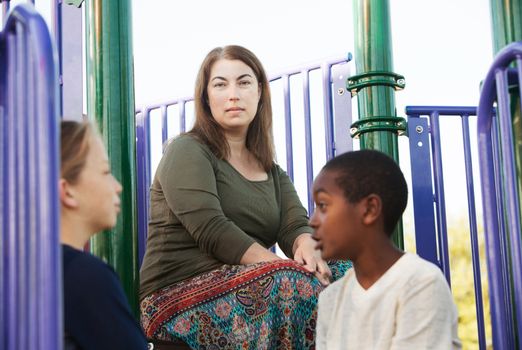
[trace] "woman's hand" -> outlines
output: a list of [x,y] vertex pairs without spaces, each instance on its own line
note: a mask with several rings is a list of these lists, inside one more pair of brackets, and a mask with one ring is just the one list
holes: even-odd
[[271,261],[280,260],[281,258],[264,247],[257,243],[253,243],[245,252],[240,261],[240,264],[250,264],[262,262],[266,262]]
[[320,250],[315,248],[317,243],[309,233],[304,233],[299,236],[296,239],[293,246],[294,256],[295,261],[303,265],[308,271],[313,272],[322,284],[326,286],[330,284],[332,276],[331,272],[326,262],[322,259]]

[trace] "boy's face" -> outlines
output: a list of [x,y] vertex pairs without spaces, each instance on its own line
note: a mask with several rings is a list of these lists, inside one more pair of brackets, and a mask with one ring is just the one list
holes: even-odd
[[337,185],[335,181],[337,173],[322,170],[315,180],[313,186],[313,193],[315,205],[315,210],[313,215],[310,220],[310,225],[314,230],[313,238],[318,241],[317,248],[322,250],[322,258],[326,260],[331,259],[351,259],[353,256],[351,252],[357,251],[357,247],[361,241],[363,229],[362,224],[365,209],[363,203],[351,203],[346,199],[342,190]]

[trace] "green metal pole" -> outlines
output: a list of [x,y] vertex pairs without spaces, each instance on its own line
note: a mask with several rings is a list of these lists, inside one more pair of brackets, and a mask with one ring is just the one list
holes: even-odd
[[[399,162],[398,145],[398,135],[405,130],[405,120],[397,117],[395,103],[395,90],[404,88],[404,77],[393,73],[391,30],[388,0],[354,0],[355,54],[356,71],[357,75],[349,78],[347,87],[353,95],[357,94],[358,100],[359,121],[352,125],[351,133],[353,137],[360,137],[360,149],[374,149],[384,152]],[[402,249],[404,247],[402,221],[398,225],[393,237],[395,244]]]
[[[495,54],[507,45],[513,42],[522,40],[522,0],[490,0],[491,13],[492,19],[493,45]],[[517,171],[519,191],[522,196],[522,123],[518,91],[511,94],[511,111],[512,117],[516,167]]]
[[86,31],[87,105],[88,116],[95,118],[100,128],[108,153],[113,174],[122,183],[123,191],[121,196],[122,210],[116,226],[113,230],[101,233],[91,239],[91,251],[113,266],[119,275],[132,310],[138,315],[138,288],[139,282],[137,244],[135,140],[134,85],[131,10],[131,0],[89,0],[85,1]]

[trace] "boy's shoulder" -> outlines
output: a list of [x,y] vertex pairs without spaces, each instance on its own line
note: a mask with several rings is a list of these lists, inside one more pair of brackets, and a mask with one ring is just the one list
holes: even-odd
[[399,269],[403,272],[408,272],[412,275],[421,278],[432,278],[443,277],[442,272],[438,266],[420,257],[416,254],[406,252],[396,263]]

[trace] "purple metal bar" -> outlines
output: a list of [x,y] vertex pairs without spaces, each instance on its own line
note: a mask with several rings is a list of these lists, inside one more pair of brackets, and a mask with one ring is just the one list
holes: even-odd
[[448,251],[447,234],[447,230],[445,206],[444,185],[442,166],[442,154],[440,144],[439,112],[435,111],[430,114],[430,124],[432,136],[432,144],[433,166],[435,189],[435,197],[437,204],[436,208],[437,222],[437,233],[440,264],[447,280],[451,287],[450,264]]
[[162,145],[164,145],[167,140],[168,136],[168,125],[167,110],[167,106],[163,105],[160,109],[161,113],[162,129]]
[[137,198],[138,242],[138,262],[140,267],[145,253],[148,228],[148,213],[149,199],[150,169],[147,165],[150,151],[147,146],[147,134],[145,118],[143,112],[138,112],[136,116],[136,136],[137,174]]
[[[522,43],[512,43],[498,53],[483,83],[478,112],[478,134],[485,227],[490,288],[490,300],[492,312],[493,344],[495,349],[510,349],[515,347],[518,339],[518,348],[522,347],[522,308],[520,291],[522,280],[521,242],[519,201],[517,188],[509,104],[506,71],[511,62],[522,58]],[[501,220],[506,220],[506,227],[509,234],[512,254],[511,258],[512,280],[515,292],[514,299],[510,305],[505,304],[507,292],[503,282],[503,250],[499,235],[499,224]],[[499,111],[498,116],[501,132],[500,143],[502,148],[497,154],[502,156],[502,160],[493,158],[492,126],[493,122],[491,110],[494,104],[497,98]],[[515,309],[516,321],[518,325],[514,336],[510,335],[507,311],[512,305]],[[506,212],[498,212],[497,197],[504,192],[506,207]],[[494,176],[499,173],[503,175],[501,181],[501,188],[496,186],[498,181]]]
[[63,114],[63,53],[62,30],[62,0],[52,0],[52,17],[54,36],[55,41],[57,50],[58,58],[58,68],[59,90],[59,115],[62,116]]
[[44,20],[30,4],[20,4],[11,11],[0,37],[2,53],[2,73],[0,77],[0,118],[8,120],[2,122],[6,127],[3,133],[6,139],[2,162],[3,187],[8,189],[1,192],[0,205],[3,268],[0,278],[2,285],[2,326],[0,330],[2,345],[10,349],[29,349],[46,350],[62,348],[61,253],[59,242],[59,209],[56,183],[59,176],[58,143],[58,82],[51,38]]
[[186,131],[186,114],[185,107],[187,100],[181,100],[178,102],[179,114],[180,132],[182,133]]
[[286,153],[287,163],[287,173],[291,180],[294,181],[293,160],[293,145],[292,124],[292,120],[290,94],[290,75],[283,75],[284,102],[285,122]]
[[440,267],[441,265],[438,256],[436,226],[434,212],[434,204],[435,200],[433,192],[429,130],[427,118],[422,118],[418,115],[412,115],[407,110],[408,118],[408,128],[410,155],[412,190],[414,213],[414,218],[416,241],[416,250],[418,255]]
[[468,209],[471,247],[473,272],[474,278],[474,287],[478,334],[479,346],[481,350],[486,348],[485,332],[484,317],[482,297],[482,286],[480,268],[480,260],[478,239],[475,204],[473,173],[473,166],[471,156],[471,147],[469,127],[469,115],[464,114],[462,117],[462,128],[464,151],[466,178],[468,201]]
[[325,132],[326,160],[328,161],[335,156],[334,148],[335,149],[334,141],[333,126],[333,119],[332,96],[332,85],[331,66],[324,63],[321,67],[322,72],[323,92],[323,100],[324,116]]
[[5,19],[7,18],[7,14],[9,11],[10,4],[10,0],[4,0],[2,3],[2,18],[5,24]]
[[[502,301],[506,316],[506,326],[505,330],[507,337],[508,350],[514,348],[513,342],[515,338],[514,321],[514,316],[510,307],[512,297],[510,281],[509,258],[506,228],[501,214],[505,212],[504,204],[505,198],[503,191],[499,191],[496,197],[498,228],[498,240],[500,244],[500,252],[499,261],[501,268],[501,283],[504,293]],[[495,189],[502,189],[502,178],[500,166],[501,155],[500,152],[500,132],[498,128],[498,120],[492,124],[491,136],[493,145],[492,153],[494,161],[494,173]],[[486,235],[486,254],[488,247],[488,240]],[[492,308],[490,313],[494,312]],[[490,304],[491,302],[491,294],[490,296]]]
[[[334,154],[336,155],[353,150],[353,144],[352,139],[349,133],[350,127],[352,123],[352,115],[351,117],[352,107],[351,95],[346,89],[346,80],[350,75],[349,65],[346,63],[331,66],[332,78],[332,87],[333,91],[332,95],[333,103],[333,116],[334,122],[333,126],[334,134]],[[348,55],[347,61],[350,61],[352,57]]]
[[[507,202],[506,210],[508,227],[508,232],[510,240],[511,265],[513,278],[515,312],[517,321],[517,334],[522,337],[522,248],[520,218],[520,207],[518,193],[516,166],[514,152],[504,152],[502,166],[505,183]],[[508,89],[507,72],[504,70],[497,70],[495,74],[497,93],[497,104],[499,112],[499,120],[502,136],[501,140],[501,150],[513,150],[513,136],[512,121],[510,105],[510,97]],[[518,338],[518,346],[522,349],[522,339]]]
[[314,207],[314,203],[312,194],[313,176],[312,142],[311,122],[310,99],[309,76],[309,70],[303,70],[301,74],[303,75],[303,99],[305,131],[305,141],[306,163],[307,182],[308,212],[311,213]]
[[7,62],[11,64],[8,70],[6,87],[7,95],[7,99],[6,104],[12,108],[7,108],[7,120],[10,132],[7,136],[9,137],[8,146],[7,167],[8,171],[6,188],[8,189],[7,200],[7,209],[5,213],[7,228],[6,230],[8,246],[8,252],[3,256],[11,258],[6,262],[7,268],[7,295],[5,308],[8,312],[6,325],[14,325],[6,330],[7,344],[7,349],[18,349],[18,336],[17,332],[18,318],[23,316],[18,314],[18,304],[22,301],[17,292],[18,284],[17,277],[21,275],[18,270],[17,252],[19,242],[15,238],[18,231],[17,208],[17,202],[16,183],[18,178],[17,174],[16,137],[15,132],[18,128],[19,121],[16,117],[17,102],[15,98],[17,85],[16,74],[16,42],[14,34],[7,32],[7,51],[8,58]]

